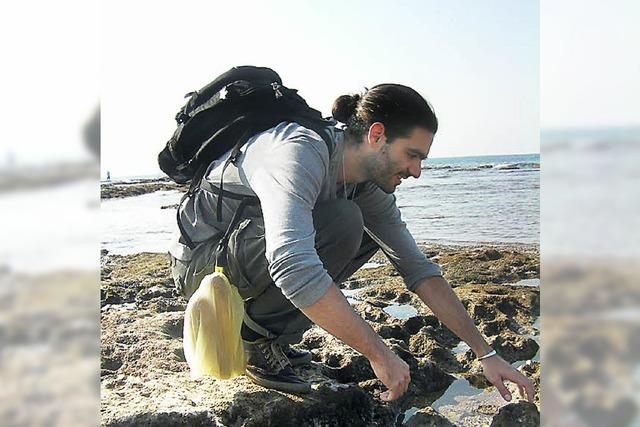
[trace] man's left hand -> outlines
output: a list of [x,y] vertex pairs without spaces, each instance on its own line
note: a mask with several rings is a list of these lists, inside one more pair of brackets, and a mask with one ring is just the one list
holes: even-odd
[[525,390],[527,400],[532,403],[534,399],[534,387],[532,381],[519,371],[513,367],[498,355],[496,355],[481,361],[485,377],[495,386],[506,401],[511,401],[512,397],[504,383],[504,379],[517,384],[521,397],[525,399]]

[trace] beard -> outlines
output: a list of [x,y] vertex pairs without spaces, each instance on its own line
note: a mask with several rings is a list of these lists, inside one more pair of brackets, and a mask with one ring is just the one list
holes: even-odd
[[389,157],[387,146],[385,144],[381,149],[381,150],[366,161],[365,168],[370,181],[387,194],[393,194],[400,183],[399,175],[404,177],[408,176],[408,172],[400,170],[400,169]]

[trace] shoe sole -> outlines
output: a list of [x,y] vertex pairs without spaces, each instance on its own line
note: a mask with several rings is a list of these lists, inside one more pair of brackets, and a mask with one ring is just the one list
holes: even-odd
[[246,369],[245,373],[248,378],[254,383],[263,387],[280,391],[288,393],[297,394],[307,394],[311,392],[311,385],[307,383],[285,383],[273,381],[262,378],[256,376],[250,371]]

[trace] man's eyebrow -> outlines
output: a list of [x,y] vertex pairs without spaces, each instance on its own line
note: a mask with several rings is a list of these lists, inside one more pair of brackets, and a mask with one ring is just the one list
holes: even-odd
[[410,148],[407,150],[412,154],[418,155],[422,160],[426,159],[428,156],[429,155],[425,154],[419,150],[418,149]]

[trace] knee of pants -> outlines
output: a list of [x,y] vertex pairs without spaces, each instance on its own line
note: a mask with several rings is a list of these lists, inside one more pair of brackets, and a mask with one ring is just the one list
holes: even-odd
[[354,255],[360,247],[364,228],[364,222],[360,208],[353,201],[341,199],[319,203],[315,208],[313,213],[314,225],[316,229],[316,242],[319,249],[330,247],[336,247],[343,253]]

